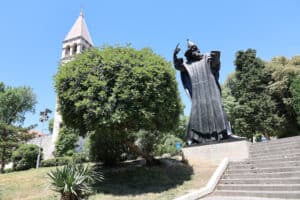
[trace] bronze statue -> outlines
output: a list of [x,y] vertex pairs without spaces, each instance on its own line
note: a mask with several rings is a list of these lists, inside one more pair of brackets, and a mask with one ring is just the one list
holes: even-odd
[[208,139],[215,138],[215,140],[219,141],[221,137],[226,138],[228,133],[229,125],[226,115],[223,108],[221,97],[221,88],[218,81],[219,77],[220,63],[220,51],[212,51],[208,54],[201,54],[200,50],[195,44],[188,40],[188,48],[185,53],[186,61],[184,62],[183,58],[178,58],[177,55],[180,51],[179,44],[175,48],[173,56],[174,67],[181,72],[181,77],[183,85],[188,95],[191,99],[192,105],[188,127],[187,134],[188,143],[200,143],[204,142]]

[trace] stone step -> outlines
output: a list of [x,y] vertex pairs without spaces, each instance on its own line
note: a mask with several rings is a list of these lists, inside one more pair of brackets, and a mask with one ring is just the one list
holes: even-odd
[[278,162],[291,161],[300,160],[300,153],[296,154],[280,155],[278,157],[278,155],[262,157],[263,158],[252,158],[245,161],[235,162],[230,162],[233,164],[244,164],[248,163],[248,164],[252,163],[252,164],[264,162],[264,163],[271,162],[269,163]]
[[285,167],[300,166],[300,160],[296,161],[284,161],[275,163],[273,162],[268,162],[264,163],[264,162],[258,163],[252,164],[254,163],[244,163],[240,164],[232,163],[229,164],[228,169],[256,169],[270,167]]
[[291,172],[300,171],[300,167],[298,166],[294,167],[270,167],[266,168],[248,169],[244,169],[246,168],[240,169],[230,169],[230,168],[225,171],[225,174],[256,174],[267,173],[284,172]]
[[257,148],[259,147],[254,147],[250,145],[249,148],[249,152],[256,153],[254,152],[268,151],[272,150],[273,151],[278,151],[286,149],[295,149],[299,148],[300,144],[299,144],[300,142],[296,143],[295,143],[283,145],[266,146],[261,147]]
[[223,178],[226,179],[240,179],[257,178],[289,178],[293,177],[296,178],[300,178],[300,169],[299,171],[287,172],[279,172],[261,173],[251,173],[237,174],[239,173],[233,174],[224,174]]
[[287,146],[287,148],[280,151],[269,151],[253,152],[249,152],[250,156],[250,158],[257,157],[267,156],[278,155],[296,154],[299,152],[300,152],[300,147],[296,149],[289,149]]
[[253,155],[253,154],[249,156],[249,160],[260,160],[275,159],[280,158],[295,157],[299,157],[300,155],[300,153],[298,152],[293,152],[286,154],[288,153],[282,152],[284,153],[280,153],[269,155],[263,155],[259,154]]
[[281,145],[285,144],[296,143],[300,141],[300,137],[295,138],[291,139],[291,137],[289,140],[285,139],[287,140],[280,139],[276,140],[272,140],[264,142],[251,143],[251,146],[262,147],[262,146],[266,146]]
[[227,178],[223,177],[225,178],[221,179],[219,183],[222,184],[300,184],[300,177],[298,178],[253,178],[235,179]]
[[252,144],[254,143],[251,144],[250,142],[249,148],[252,150],[253,149],[260,149],[274,147],[282,147],[286,146],[284,147],[291,145],[296,145],[300,143],[300,140],[295,140],[297,141],[284,142],[273,144],[274,143],[265,142],[260,145],[259,145],[256,143]]
[[290,191],[299,191],[300,193],[300,184],[218,184],[216,189],[219,190],[235,190],[254,191],[259,191],[259,190],[263,192],[264,191],[285,191],[283,192]]
[[249,145],[249,150],[252,151],[258,150],[271,149],[280,149],[288,147],[286,146],[298,147],[300,142],[300,141],[295,141],[297,142],[292,142],[284,144],[268,145],[261,146],[257,146],[252,144],[253,145]]
[[300,191],[287,191],[289,192],[281,191],[260,191],[262,190],[252,191],[234,190],[230,190],[222,191],[216,190],[214,193],[214,195],[225,196],[235,196],[260,197],[271,198],[290,199],[300,199]]
[[254,144],[252,145],[261,146],[268,144],[268,145],[271,144],[269,145],[274,144],[280,144],[287,143],[295,141],[300,141],[300,136],[296,136],[292,137],[277,139],[269,140],[265,142],[252,143]]
[[283,150],[295,150],[293,149],[297,150],[300,149],[300,143],[296,143],[298,144],[293,144],[282,146],[269,146],[271,147],[267,146],[262,148],[253,148],[255,147],[249,148],[249,152],[252,153],[270,152],[276,152],[280,151],[279,152]]

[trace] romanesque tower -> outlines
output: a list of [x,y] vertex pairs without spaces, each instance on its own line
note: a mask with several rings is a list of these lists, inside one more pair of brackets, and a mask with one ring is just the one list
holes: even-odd
[[[71,29],[66,36],[63,41],[62,48],[61,63],[65,63],[71,60],[77,54],[79,54],[85,50],[91,47],[93,47],[93,43],[86,24],[82,11],[74,24]],[[60,114],[57,109],[58,109],[58,104],[56,103],[55,113],[54,117],[54,121],[52,139],[52,153],[55,149],[55,143],[58,137],[59,130],[61,126],[62,122],[62,118]]]

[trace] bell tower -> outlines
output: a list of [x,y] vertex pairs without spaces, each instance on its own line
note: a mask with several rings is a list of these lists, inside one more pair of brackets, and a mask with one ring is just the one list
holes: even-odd
[[78,54],[91,47],[93,47],[93,43],[90,35],[85,21],[84,18],[83,12],[80,12],[80,14],[76,21],[69,32],[64,39],[63,44],[61,60],[62,62],[66,62],[70,60],[74,57],[74,55]]
[[[73,59],[76,55],[81,53],[87,49],[93,47],[93,42],[89,33],[84,17],[83,12],[82,13],[81,11],[79,16],[70,30],[64,39],[63,42],[62,46],[61,63],[65,63]],[[58,137],[59,129],[61,128],[62,124],[62,117],[59,112],[58,109],[58,100],[57,98],[56,105],[54,119],[51,148],[53,153],[55,149],[55,143]]]

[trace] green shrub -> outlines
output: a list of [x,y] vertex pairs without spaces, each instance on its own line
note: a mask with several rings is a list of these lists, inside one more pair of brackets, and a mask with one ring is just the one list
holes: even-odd
[[42,160],[41,165],[43,167],[48,167],[57,166],[66,165],[72,161],[72,159],[73,158],[69,157],[65,156],[67,157],[58,157],[51,159],[46,160]]
[[77,142],[79,138],[79,134],[77,130],[70,128],[66,127],[62,127],[59,132],[58,138],[56,143],[55,146],[55,156],[59,157],[66,156],[71,156],[75,153],[75,149],[77,146]]
[[72,156],[72,160],[76,163],[82,163],[87,162],[89,161],[88,156],[88,154],[84,152],[79,152],[81,153],[74,153]]
[[163,154],[168,153],[171,155],[175,155],[179,153],[180,151],[180,149],[176,148],[176,143],[179,143],[181,145],[185,143],[179,138],[173,135],[169,134],[167,134],[160,140],[159,144],[156,145],[155,154],[159,156]]
[[88,196],[92,194],[92,185],[97,182],[103,181],[103,175],[99,172],[94,171],[91,167],[87,166],[83,166],[82,164],[69,163],[69,164],[61,168],[57,168],[51,171],[48,175],[50,178],[52,186],[54,191],[61,193],[61,199],[66,200],[71,200],[88,199]]
[[115,165],[122,160],[122,154],[129,152],[124,144],[122,135],[121,135],[117,133],[112,133],[108,130],[102,130],[90,134],[89,139],[89,152],[90,160],[96,162],[101,162],[105,165],[107,166],[111,166]]
[[[4,173],[9,173],[14,172],[14,169],[12,168],[8,168],[10,169],[6,169],[5,168]],[[0,197],[0,199],[1,199],[1,198]]]
[[264,136],[260,133],[256,133],[255,136],[255,141],[257,142],[261,142],[262,140],[262,136]]
[[[23,144],[17,149],[13,152],[12,157],[13,165],[13,169],[18,171],[19,170],[24,170],[28,169],[33,168],[36,166],[36,162],[38,154],[39,148],[37,145],[29,144]],[[41,160],[42,158],[42,152],[41,154]]]

